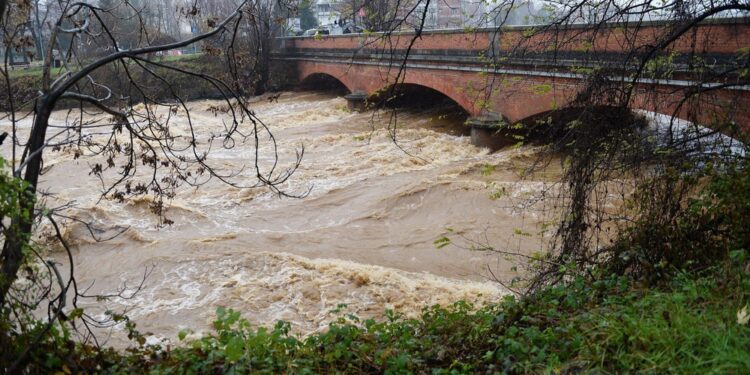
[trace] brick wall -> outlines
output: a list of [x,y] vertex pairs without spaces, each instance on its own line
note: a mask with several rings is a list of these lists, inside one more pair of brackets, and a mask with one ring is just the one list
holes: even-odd
[[[489,74],[465,70],[434,69],[426,65],[419,68],[407,68],[402,81],[432,88],[451,98],[474,117],[488,111],[499,114],[512,123],[567,105],[579,90],[581,83],[577,78],[568,78],[505,74]],[[700,96],[701,105],[686,103],[677,111],[686,89],[678,85],[664,85],[655,87],[647,83],[638,83],[632,107],[672,115],[676,110],[678,117],[710,124],[720,116],[728,115],[745,130],[750,130],[750,90],[721,90]],[[368,64],[348,64],[351,60],[336,62],[301,60],[297,64],[297,77],[301,80],[313,73],[325,73],[337,78],[352,92],[357,91],[373,94],[385,88],[394,81],[398,68]],[[653,44],[657,38],[665,32],[664,28],[651,25],[640,29],[637,34],[626,28],[611,27],[593,38],[591,31],[581,28],[565,31],[562,35],[571,36],[568,44],[560,46],[560,50],[576,51],[586,49],[608,52],[621,52],[627,40],[636,40],[636,45]],[[750,45],[750,25],[707,24],[699,27],[696,32],[674,43],[675,50],[685,52],[695,47],[697,51],[731,55]],[[427,33],[415,42],[414,49],[451,51],[483,50],[489,46],[492,34],[489,30],[473,33],[449,32]],[[297,38],[285,39],[286,46],[304,54],[304,49],[346,49],[383,47],[383,42],[374,36],[353,35],[321,38]],[[523,38],[523,30],[515,28],[503,33],[499,49],[505,52],[522,41],[530,48],[542,50],[555,47],[550,41],[551,32],[530,38]],[[389,48],[399,49],[407,47],[414,34],[404,33],[392,35]]]
[[[499,33],[494,30],[486,30],[482,29],[472,33],[466,33],[461,30],[441,31],[424,31],[422,37],[416,40],[413,49],[486,50],[493,39],[497,39],[501,51],[507,52],[520,48],[527,51],[541,52],[555,48],[560,51],[622,52],[646,45],[652,45],[670,31],[662,25],[648,25],[636,29],[634,25],[624,24],[620,26],[611,26],[597,32],[580,27],[558,32],[543,32],[527,38],[530,29],[519,27],[508,28]],[[743,48],[750,46],[750,24],[715,23],[698,26],[696,33],[689,33],[674,43],[674,50],[678,52],[690,52],[694,47],[697,52],[732,54]],[[307,49],[354,49],[362,47],[384,49],[405,49],[414,37],[413,33],[396,33],[386,40],[382,40],[380,34],[365,35],[361,34],[327,36],[317,39],[312,37],[300,38],[286,38],[283,43],[286,48]]]

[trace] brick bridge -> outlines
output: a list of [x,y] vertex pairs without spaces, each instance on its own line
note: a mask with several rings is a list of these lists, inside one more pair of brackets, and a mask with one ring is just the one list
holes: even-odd
[[[280,48],[274,54],[276,67],[285,67],[285,74],[298,83],[321,74],[336,78],[349,92],[347,99],[352,108],[363,109],[365,101],[390,87],[398,77],[402,84],[423,86],[439,92],[456,102],[471,116],[473,142],[482,144],[499,124],[521,122],[566,106],[578,94],[593,67],[606,67],[610,78],[623,81],[638,61],[633,55],[625,55],[623,46],[654,44],[655,36],[664,32],[664,24],[654,22],[639,24],[612,24],[596,32],[585,25],[570,27],[562,31],[541,33],[528,38],[528,27],[510,27],[501,30],[480,29],[469,33],[461,30],[424,31],[416,40],[413,32],[394,33],[386,40],[379,34],[353,34],[317,37],[291,37],[279,39]],[[742,52],[747,53],[750,46],[750,19],[723,19],[701,24],[695,31],[671,44],[672,54],[659,58],[666,63],[660,68],[652,64],[651,69],[667,69],[637,81],[629,107],[670,115],[707,125],[735,123],[744,131],[750,129],[750,85],[737,85],[738,76],[728,76],[735,81],[715,81],[696,86],[695,69],[687,69],[691,62],[702,61],[706,68],[703,73],[731,69]],[[692,102],[679,106],[686,93],[698,90],[702,93],[692,99],[701,101],[699,106]],[[413,43],[403,70],[400,69],[412,39]]]

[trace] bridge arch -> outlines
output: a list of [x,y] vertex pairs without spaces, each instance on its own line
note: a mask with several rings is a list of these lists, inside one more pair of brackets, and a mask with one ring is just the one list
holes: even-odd
[[[368,100],[373,103],[379,103],[388,106],[399,106],[406,104],[410,106],[423,107],[430,107],[435,106],[436,102],[443,101],[448,102],[444,104],[454,105],[468,116],[471,112],[466,108],[465,104],[458,102],[455,96],[421,83],[401,83],[397,85],[388,85],[374,92],[369,96]],[[392,93],[397,97],[387,98],[386,96]]]
[[[580,107],[570,106],[565,106],[559,109],[539,111],[530,114],[526,117],[516,122],[529,126],[535,125],[545,121],[550,118],[554,121],[559,122],[566,122],[574,120],[585,110],[600,111],[620,111],[624,108],[613,106],[603,106],[588,107],[585,109]],[[627,112],[637,117],[645,117],[652,121],[670,119],[674,116],[674,121],[682,123],[693,123],[685,113],[675,113],[665,108],[660,110],[655,110],[646,106],[635,106],[626,108]],[[704,127],[705,124],[698,124]]]
[[299,86],[306,89],[339,91],[344,94],[352,92],[352,91],[342,79],[328,73],[320,72],[314,72],[308,74],[300,80]]
[[[398,78],[403,84],[414,84],[437,91],[454,101],[469,114],[472,128],[488,128],[488,136],[501,120],[512,124],[545,114],[552,108],[568,107],[581,89],[581,80],[575,77],[550,77],[539,75],[509,74],[498,77],[487,77],[474,71],[437,69],[429,67],[410,68],[404,71],[394,68],[365,63],[351,64],[336,63],[326,60],[315,60],[307,59],[296,62],[297,76],[301,82],[314,74],[325,74],[338,80],[346,89],[347,105],[353,110],[364,110],[367,98],[386,89]],[[750,102],[750,90],[741,91],[721,90],[708,95],[700,95],[701,106],[683,105],[676,114],[677,118],[713,128],[735,121],[745,132],[750,126],[750,116],[744,104]],[[683,89],[670,86],[653,88],[642,85],[637,87],[631,102],[631,108],[669,115],[673,114],[684,94]],[[698,107],[700,112],[694,113]]]
[[[472,98],[463,87],[458,87],[450,80],[436,79],[435,75],[422,71],[408,71],[400,85],[404,87],[411,88],[425,88],[441,94],[460,106],[465,111],[472,116],[478,114],[476,98]],[[390,88],[390,85],[384,88]]]

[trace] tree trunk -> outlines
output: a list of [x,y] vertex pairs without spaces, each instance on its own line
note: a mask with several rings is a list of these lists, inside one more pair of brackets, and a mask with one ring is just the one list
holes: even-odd
[[261,47],[260,56],[257,56],[261,63],[257,65],[259,78],[255,88],[254,95],[261,95],[265,93],[267,88],[269,79],[270,63],[270,54],[268,51],[269,47],[267,42],[266,44],[267,35],[262,35],[260,39]]
[[35,5],[34,19],[31,22],[31,26],[32,36],[34,40],[37,54],[36,59],[42,61],[46,60],[44,54],[45,50],[44,35],[42,24],[39,13],[39,6],[38,1]]
[[3,19],[0,22],[4,22],[4,15],[7,3],[7,0],[0,0],[0,19]]
[[43,48],[40,34],[37,31],[36,24],[31,24],[33,25],[29,27],[29,29],[32,35],[32,39],[34,40],[35,49],[36,53],[35,59],[38,60],[42,60],[44,59],[43,52]]
[[22,212],[28,212],[30,215],[17,215],[11,219],[11,231],[7,234],[0,258],[2,262],[2,268],[0,278],[0,307],[5,305],[11,285],[17,278],[17,274],[23,262],[24,249],[28,246],[34,221],[34,213],[36,190],[42,163],[42,148],[44,147],[49,118],[53,104],[47,96],[42,96],[36,103],[36,115],[28,145],[27,164],[24,179],[28,184],[28,193],[21,196],[19,201],[22,206]]

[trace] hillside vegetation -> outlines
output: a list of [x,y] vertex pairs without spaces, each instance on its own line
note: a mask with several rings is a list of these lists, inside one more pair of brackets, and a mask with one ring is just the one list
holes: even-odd
[[[219,57],[202,54],[176,56],[155,56],[151,58],[154,62],[166,64],[171,69],[156,67],[152,68],[154,72],[171,84],[171,88],[165,84],[160,78],[148,72],[134,63],[130,63],[128,68],[132,78],[140,85],[152,88],[148,93],[152,100],[164,100],[172,97],[171,89],[186,99],[210,98],[216,95],[216,89],[207,83],[180,73],[174,69],[195,71],[225,79],[227,75]],[[0,111],[10,111],[10,102],[7,96],[10,91],[16,109],[31,109],[34,100],[38,95],[39,88],[42,87],[43,71],[41,67],[32,67],[9,72],[10,90],[0,92]],[[93,77],[96,81],[108,87],[116,89],[122,92],[131,92],[135,97],[135,102],[139,101],[137,90],[132,90],[132,85],[127,79],[123,79],[124,71],[122,67],[117,65],[108,65],[94,72]],[[57,68],[51,68],[50,74],[52,80],[58,77],[61,70]],[[57,107],[63,108],[72,104],[61,101]],[[106,102],[115,105],[113,100]]]

